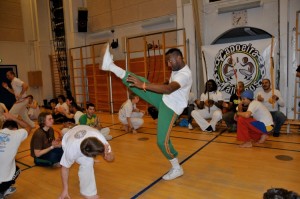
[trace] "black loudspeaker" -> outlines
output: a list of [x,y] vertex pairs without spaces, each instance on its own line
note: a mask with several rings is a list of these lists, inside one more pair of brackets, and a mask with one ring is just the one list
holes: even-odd
[[78,32],[87,32],[87,28],[88,14],[88,10],[78,10]]

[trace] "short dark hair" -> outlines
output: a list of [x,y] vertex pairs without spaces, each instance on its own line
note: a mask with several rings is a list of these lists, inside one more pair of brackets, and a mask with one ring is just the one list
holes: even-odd
[[176,48],[172,48],[168,50],[165,54],[166,55],[173,54],[178,56],[183,57],[182,52],[181,53],[180,49]]
[[49,103],[53,103],[57,104],[58,102],[57,98],[52,98],[54,99],[51,99]]
[[139,96],[134,93],[130,93],[129,98],[131,100],[135,98],[136,97],[137,97]]
[[264,193],[263,198],[264,199],[299,199],[300,197],[298,194],[292,191],[289,191],[285,189],[281,188],[270,188],[272,189],[268,189],[267,192]]
[[96,157],[96,156],[104,153],[105,148],[103,144],[98,138],[94,137],[88,137],[82,141],[80,145],[80,149],[83,154],[88,157]]
[[95,105],[93,103],[89,103],[86,105],[86,109],[88,109],[90,107],[94,107],[95,109]]
[[33,99],[33,96],[32,95],[28,95],[27,97]]
[[10,73],[12,75],[16,76],[14,71],[10,70],[6,73]]
[[49,112],[41,112],[38,116],[38,123],[41,129],[42,128],[45,126],[46,117],[49,115],[51,115],[51,113]]
[[60,95],[56,98],[60,99],[59,98],[63,100],[64,103],[66,100],[65,96],[64,95]]
[[7,128],[11,130],[16,128],[17,129],[18,129],[18,125],[17,122],[16,122],[12,120],[6,120],[3,124],[2,128],[5,129],[3,128]]
[[207,91],[207,85],[210,81],[212,84],[212,91],[217,91],[218,86],[217,86],[216,82],[212,79],[210,79],[206,82],[205,87],[205,92],[204,92],[206,95]]

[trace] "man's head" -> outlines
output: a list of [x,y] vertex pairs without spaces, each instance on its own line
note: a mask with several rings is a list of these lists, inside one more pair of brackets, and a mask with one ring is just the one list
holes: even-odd
[[2,129],[7,128],[11,130],[17,130],[18,129],[18,125],[17,122],[16,122],[12,120],[6,120],[3,124]]
[[48,127],[52,127],[54,121],[53,120],[52,114],[49,112],[41,112],[38,117],[38,123],[40,127],[41,128]]
[[184,60],[183,62],[183,57],[182,53],[179,49],[175,48],[171,48],[166,52],[166,56],[167,66],[172,68],[172,71],[177,71],[184,67],[185,65]]
[[7,71],[6,75],[7,79],[9,79],[11,82],[15,77],[15,73],[12,71]]
[[139,99],[139,95],[138,97],[135,93],[131,93],[129,96],[129,98],[133,104],[134,104],[138,103],[140,98]]
[[249,90],[245,90],[241,95],[242,100],[242,104],[245,106],[248,106],[254,98],[254,94],[253,91]]
[[50,103],[51,108],[55,108],[57,104],[58,103],[56,99],[52,99],[51,98]]
[[58,98],[58,102],[61,104],[65,102],[66,100],[65,96],[63,95],[59,95]]
[[95,112],[95,105],[92,103],[88,103],[90,104],[87,104],[86,112],[89,117],[91,117]]
[[33,96],[32,95],[28,95],[27,98],[29,99],[29,103],[32,103],[33,99]]
[[244,92],[244,83],[241,81],[239,81],[238,84],[237,93],[241,93],[240,94]]
[[67,96],[66,101],[67,105],[70,105],[73,101],[74,103],[74,98],[71,96]]
[[71,113],[75,113],[79,110],[81,110],[80,106],[79,108],[78,105],[74,102],[73,101],[70,105],[70,109],[69,107]]
[[262,82],[262,87],[264,91],[270,91],[271,89],[271,84],[269,79],[263,79]]
[[85,139],[81,142],[80,149],[83,154],[88,157],[96,157],[96,156],[104,153],[105,149],[104,145],[103,144],[100,140],[95,137],[89,137]]
[[211,79],[206,82],[206,86],[205,93],[215,91],[217,91],[217,86],[216,82],[212,79]]

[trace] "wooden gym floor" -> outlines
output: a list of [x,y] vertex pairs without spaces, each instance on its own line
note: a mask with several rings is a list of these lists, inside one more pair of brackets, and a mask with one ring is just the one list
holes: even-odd
[[[170,164],[159,150],[156,144],[156,123],[149,117],[145,117],[145,122],[138,134],[129,134],[122,131],[116,114],[101,113],[100,116],[103,126],[110,127],[113,139],[109,142],[115,154],[115,161],[111,163],[106,162],[101,156],[100,162],[95,163],[95,172],[98,190],[101,199],[111,199],[143,198],[148,199],[199,199],[242,199],[259,199],[267,189],[277,187],[285,188],[300,193],[300,135],[295,133],[291,134],[283,134],[278,138],[270,137],[265,144],[251,148],[239,148],[236,139],[236,133],[228,133],[224,127],[219,127],[217,132],[211,133],[202,132],[198,127],[193,130],[189,130],[185,127],[172,127],[171,139],[179,154],[178,158],[184,169],[184,176],[171,181],[165,181],[161,178],[170,168]],[[17,191],[8,198],[13,199],[57,199],[62,189],[59,168],[46,168],[34,166],[33,160],[30,156],[30,144],[32,132],[20,147],[16,158],[18,166],[23,169],[16,183]],[[78,179],[78,165],[74,164],[70,170],[69,183],[69,192],[72,199],[80,198]],[[55,125],[56,130],[61,126]]]

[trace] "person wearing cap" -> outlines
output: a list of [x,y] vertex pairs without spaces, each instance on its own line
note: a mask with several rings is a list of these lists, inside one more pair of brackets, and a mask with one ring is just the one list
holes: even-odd
[[[235,117],[237,121],[237,139],[243,142],[239,147],[247,148],[252,147],[252,141],[259,143],[259,144],[264,143],[268,136],[268,134],[273,128],[273,123],[272,116],[269,111],[260,101],[254,100],[254,96],[253,91],[249,90],[245,90],[241,95],[242,100],[241,104],[239,104],[237,113],[236,113]],[[248,106],[247,112],[242,111],[241,105]]]
[[271,83],[269,79],[263,79],[262,82],[262,86],[263,90],[258,92],[256,98],[256,99],[264,104],[270,112],[272,116],[274,123],[273,137],[279,137],[280,133],[281,126],[282,126],[287,118],[286,117],[279,109],[279,107],[284,107],[285,105],[284,101],[279,90],[275,89],[272,93],[271,84]]

